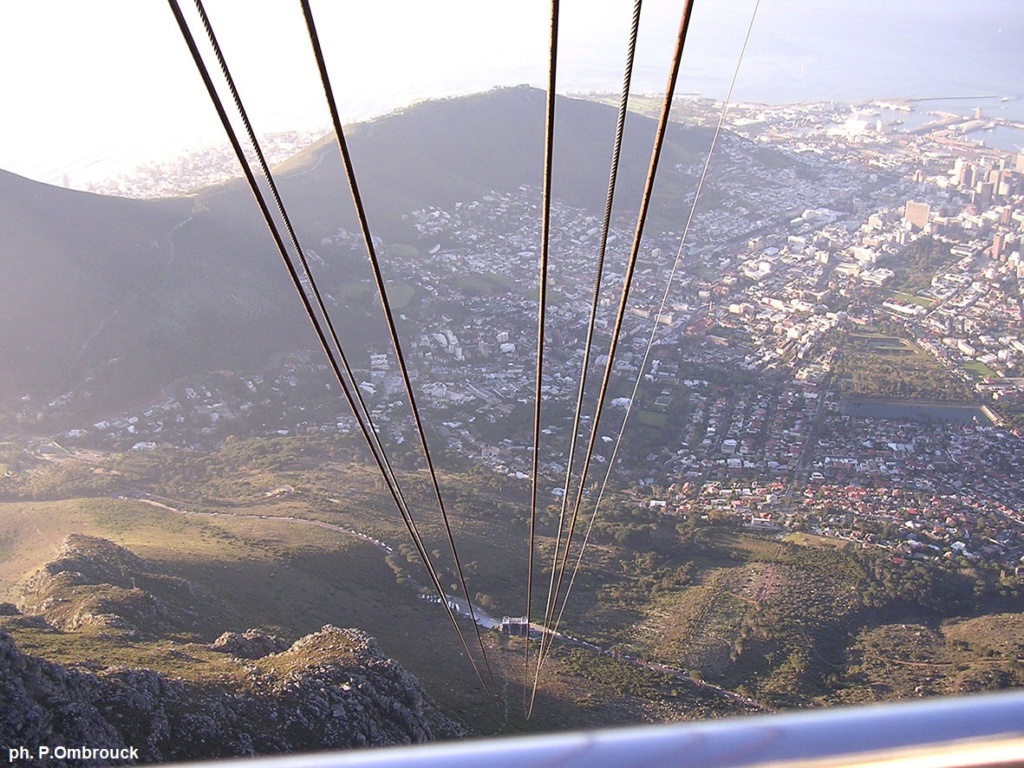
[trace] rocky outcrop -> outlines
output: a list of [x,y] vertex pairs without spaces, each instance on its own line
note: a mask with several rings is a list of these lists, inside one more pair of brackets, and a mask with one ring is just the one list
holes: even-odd
[[197,603],[209,607],[214,602],[210,596],[197,593],[197,587],[186,579],[161,573],[131,552],[105,539],[78,534],[69,534],[64,540],[56,559],[43,567],[24,583],[18,608],[24,613],[42,617],[51,625],[64,631],[93,627],[149,636],[170,631],[187,631],[195,627],[198,617],[195,607]]
[[[34,755],[39,745],[89,747],[100,749],[136,747],[141,763],[413,743],[464,735],[462,727],[439,712],[423,694],[416,679],[378,649],[373,640],[359,630],[327,626],[291,644],[262,631],[226,632],[206,648],[224,653],[224,673],[216,684],[185,680],[156,670],[106,666],[94,658],[77,665],[63,665],[22,653],[11,636],[0,631],[0,745],[26,746]],[[174,641],[154,639],[181,632],[197,614],[195,604],[212,605],[188,580],[168,575],[110,541],[75,534],[66,538],[58,557],[26,581],[19,605],[0,604],[1,624],[12,632],[25,630],[72,634],[101,632],[106,642],[125,643],[125,648]]]
[[0,632],[0,744],[26,745],[34,754],[38,745],[73,745],[99,748],[136,747],[141,762],[179,760],[416,743],[465,735],[462,727],[437,711],[424,697],[414,677],[381,653],[372,640],[361,631],[330,626],[299,640],[285,651],[245,665],[247,681],[234,690],[202,686],[168,678],[152,670],[110,669],[98,672],[53,663],[21,653],[9,635]]
[[243,633],[231,632],[225,632],[210,646],[211,650],[227,653],[245,659],[257,659],[288,649],[288,643],[275,636],[251,628]]

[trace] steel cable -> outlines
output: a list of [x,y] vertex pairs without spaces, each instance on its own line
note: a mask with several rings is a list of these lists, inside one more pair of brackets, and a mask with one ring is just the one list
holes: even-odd
[[541,242],[539,256],[538,314],[534,412],[531,479],[531,499],[528,541],[528,558],[526,612],[524,696],[524,710],[528,718],[532,711],[533,697],[527,705],[526,697],[529,670],[529,639],[531,622],[534,561],[536,542],[537,501],[539,482],[539,446],[541,427],[542,389],[544,354],[545,317],[547,293],[554,138],[554,132],[558,50],[559,0],[552,0],[550,18],[549,59],[545,120],[545,137],[542,194]]
[[[558,570],[557,585],[554,590],[555,599],[560,590],[577,521],[583,489],[598,432],[600,418],[610,381],[615,356],[650,204],[666,132],[684,47],[688,34],[692,11],[693,0],[685,0],[660,116],[656,130],[653,148],[625,273],[624,281],[609,347],[608,357],[602,380],[580,479],[580,492],[577,496],[570,522],[561,564],[552,571]],[[534,693],[537,686],[546,648],[550,646],[549,634],[546,630],[542,637],[534,684]],[[546,611],[545,630],[554,618],[555,603],[549,601]]]
[[330,112],[344,170],[349,186],[373,275],[409,403],[410,409],[424,456],[432,487],[455,564],[460,584],[466,599],[477,642],[486,668],[493,684],[493,676],[476,617],[476,612],[466,583],[464,570],[457,548],[423,426],[393,314],[355,173],[314,20],[308,0],[300,0],[321,81]]
[[[442,586],[429,560],[424,545],[399,489],[389,476],[382,458],[374,448],[374,440],[369,436],[372,431],[358,416],[358,409],[323,329],[303,288],[298,274],[287,253],[287,249],[254,175],[201,54],[177,0],[167,0],[170,6],[227,136],[235,153],[246,179],[308,317],[350,407],[356,416],[362,433],[404,521],[425,566],[481,684],[489,690],[474,660],[452,610],[445,598]],[[240,98],[236,104],[242,110]]]
[[[677,252],[656,317],[661,315],[666,307],[690,229],[695,215],[696,206],[708,174],[710,165],[725,119],[761,0],[755,0],[753,11],[727,93],[697,186]],[[656,320],[652,328],[633,389],[614,443],[613,449],[575,565],[553,631],[557,631],[587,545],[618,454],[622,436],[634,402],[638,393],[643,374],[650,356],[659,325]]]

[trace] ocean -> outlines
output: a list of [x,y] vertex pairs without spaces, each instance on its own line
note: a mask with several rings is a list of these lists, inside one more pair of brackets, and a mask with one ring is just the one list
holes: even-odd
[[[1024,121],[1024,1],[1013,0],[761,0],[733,99],[774,104],[814,101],[862,102],[874,99],[929,98],[917,111],[942,110],[969,114],[979,105],[985,115]],[[48,47],[14,34],[0,48],[0,67],[21,74],[0,84],[7,119],[0,128],[0,167],[47,181],[92,179],[140,161],[165,159],[184,143],[223,143],[223,136],[166,10],[132,3],[134,34],[119,30],[92,8],[73,25],[54,25],[31,3],[18,13],[43,15],[23,20],[10,29],[47,28]],[[324,5],[325,48],[345,118],[363,120],[427,97],[459,95],[500,85],[545,84],[546,48],[545,1],[497,0],[487,3],[451,0],[451,8],[409,4],[400,17],[419,14],[398,29],[392,13],[358,23],[359,11],[348,4]],[[249,5],[228,6],[219,32],[258,131],[325,129],[329,122],[308,61],[309,51],[297,18],[248,13]],[[622,0],[564,0],[558,79],[559,92],[618,91],[631,3]],[[723,99],[737,62],[755,0],[711,0],[696,3],[677,91]],[[652,94],[664,90],[669,54],[678,24],[680,0],[647,0],[633,90]],[[1019,131],[999,128],[981,139],[1011,151],[1023,142]],[[276,44],[271,57],[262,42],[270,36]]]

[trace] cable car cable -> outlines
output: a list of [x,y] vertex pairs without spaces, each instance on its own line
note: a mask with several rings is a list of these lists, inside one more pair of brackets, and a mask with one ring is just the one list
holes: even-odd
[[359,413],[353,414],[362,419],[371,427],[369,432],[391,476],[397,479],[390,461],[373,424],[373,419],[356,382],[356,378],[351,368],[315,280],[312,275],[303,249],[300,245],[295,230],[282,202],[279,191],[242,102],[218,41],[201,0],[193,0],[221,71],[258,162],[301,267],[304,276],[309,284],[315,304],[326,325],[331,340],[337,352],[346,377],[352,385],[352,392],[359,407]]
[[531,496],[528,551],[524,682],[524,710],[528,719],[533,707],[533,697],[526,703],[526,691],[529,680],[529,639],[531,622],[534,561],[536,542],[537,501],[539,480],[539,447],[541,427],[542,390],[544,355],[544,339],[547,293],[554,138],[558,47],[559,15],[560,7],[559,0],[552,0],[550,14],[549,60],[545,118],[545,134],[542,195],[541,239],[539,257],[537,340],[531,480]]
[[568,499],[576,448],[578,440],[584,400],[586,376],[590,361],[598,306],[618,172],[621,148],[641,11],[642,0],[635,0],[625,71],[619,106],[602,227],[596,264],[594,286],[585,342],[583,348],[583,359],[575,409],[562,498],[563,512]]
[[587,377],[590,362],[599,298],[604,272],[604,266],[618,175],[620,156],[629,96],[643,0],[635,0],[634,4],[612,151],[607,192],[596,263],[594,285],[586,336],[583,348],[583,357],[571,432],[571,440],[567,459],[558,529],[553,556],[553,573],[557,564],[562,525],[564,521],[579,435]]
[[[677,252],[656,317],[664,312],[694,217],[697,203],[702,191],[731,100],[760,4],[760,0],[755,0],[751,17],[727,93],[697,186]],[[605,493],[617,456],[625,426],[638,393],[643,373],[650,356],[658,328],[657,320],[653,326],[632,392],[616,437],[614,446],[579,553],[558,617],[555,622],[553,631],[557,631],[560,622],[593,529],[599,507]]]
[[[290,217],[287,213],[270,169],[243,104],[221,48],[201,0],[193,0],[233,101],[277,208],[305,277],[308,282],[317,307],[326,325],[335,349],[359,409],[350,402],[357,420],[362,419],[366,427],[364,437],[368,438],[369,448],[378,454],[383,465],[382,472],[386,469],[385,480],[390,477],[403,507],[408,512],[409,508],[391,463],[377,433],[372,417],[359,390],[353,373],[315,280],[310,271],[304,251],[300,245]],[[422,545],[422,539],[414,527],[413,536]]]
[[[544,174],[541,193],[541,246],[539,264],[537,308],[537,370],[534,395],[534,441],[531,460],[530,485],[528,554],[526,568],[526,608],[525,663],[523,669],[523,709],[527,719],[534,709],[535,688],[527,704],[526,691],[529,681],[529,633],[531,612],[534,599],[534,562],[537,545],[537,500],[540,481],[541,406],[542,402],[541,393],[544,381],[544,332],[548,298],[548,261],[551,232],[551,183],[554,164],[555,132],[555,87],[558,77],[558,34],[559,0],[551,0],[551,31],[548,46],[548,84],[544,123]],[[559,519],[559,535],[562,527]]]
[[463,567],[457,548],[423,426],[387,292],[351,158],[311,9],[308,0],[300,1],[323,88],[330,112],[344,171],[348,182],[374,279],[400,370],[413,419],[424,456],[432,487],[455,563],[460,584],[464,593],[479,648],[492,683],[494,679],[476,617],[476,612],[467,586]]
[[[580,492],[577,496],[570,522],[561,564],[558,568],[559,573],[555,596],[560,590],[579,511],[582,493],[598,430],[600,418],[610,381],[612,369],[634,274],[663,146],[683,52],[692,16],[693,0],[685,0],[660,117],[657,125],[652,153],[626,269],[622,291],[609,348],[608,358],[603,376],[580,480]],[[545,644],[548,633],[542,638],[534,684],[535,691],[546,648],[550,646],[550,640]],[[548,603],[545,628],[553,618],[554,604]]]
[[[357,412],[356,406],[321,326],[303,289],[297,272],[287,255],[287,250],[267,204],[253,174],[239,141],[186,20],[176,0],[168,0],[169,4],[223,126],[259,208],[309,319],[326,354],[353,413]],[[484,688],[490,690],[478,669],[452,610],[445,599],[442,587],[428,559],[414,522],[388,478],[380,457],[374,449],[365,424],[358,419],[363,435],[395,501],[445,607],[477,676]]]

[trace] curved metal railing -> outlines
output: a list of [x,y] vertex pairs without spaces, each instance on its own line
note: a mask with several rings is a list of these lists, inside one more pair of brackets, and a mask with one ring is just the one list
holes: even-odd
[[[397,768],[549,768],[724,768],[728,766],[872,766],[930,768],[958,766],[1024,766],[1024,690],[967,697],[804,711],[667,725],[593,731],[270,758],[246,763],[261,768],[346,768],[387,766]],[[213,764],[191,763],[190,768]]]

